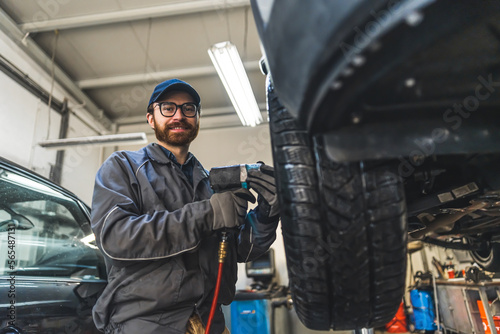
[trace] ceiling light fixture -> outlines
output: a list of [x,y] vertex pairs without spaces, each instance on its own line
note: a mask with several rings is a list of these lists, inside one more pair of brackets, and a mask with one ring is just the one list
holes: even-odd
[[262,116],[251,87],[249,80],[242,62],[235,45],[229,41],[215,44],[207,50],[209,55],[237,113],[241,121],[244,126],[254,126],[262,122]]
[[143,144],[148,142],[145,132],[140,133],[135,133],[121,134],[109,135],[95,136],[83,137],[71,138],[57,139],[47,140],[39,142],[39,145],[44,148],[51,149],[59,149],[72,146],[85,145],[105,146],[109,146],[121,144]]

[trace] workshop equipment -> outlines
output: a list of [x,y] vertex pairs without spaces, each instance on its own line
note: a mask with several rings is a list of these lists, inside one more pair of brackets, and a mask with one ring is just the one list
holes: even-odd
[[410,291],[410,297],[413,308],[413,319],[416,330],[436,330],[437,328],[435,321],[434,305],[431,291],[426,291],[422,289],[415,289]]
[[[485,334],[491,334],[491,329],[489,324],[488,323],[488,316],[486,315],[485,308],[481,300],[476,301],[480,315],[480,318],[483,325],[483,328],[485,332]],[[492,314],[492,316],[495,326],[497,333],[500,329],[500,317]],[[486,306],[486,307],[490,307],[490,305]]]
[[403,301],[402,301],[399,306],[398,310],[392,320],[388,322],[385,326],[386,332],[391,333],[407,333],[408,331],[407,320],[407,316],[405,312],[405,306]]
[[285,334],[290,333],[288,312],[292,307],[292,301],[287,288],[279,285],[274,282],[275,274],[274,253],[273,249],[269,249],[266,253],[253,261],[248,262],[245,269],[247,277],[254,279],[255,283],[251,285],[249,290],[238,290],[234,300],[231,304],[231,334]]
[[258,163],[254,164],[246,164],[234,165],[219,167],[215,167],[210,170],[209,178],[210,186],[215,192],[219,192],[238,189],[239,188],[243,188],[248,189],[247,179],[248,175],[248,171],[253,170],[260,170],[262,163]]
[[500,292],[500,279],[481,280],[476,282],[462,278],[457,278],[450,280],[440,279],[436,280],[437,292],[439,299],[439,309],[442,316],[442,325],[446,332],[450,332],[462,334],[477,333],[489,333],[496,334],[500,332],[500,321],[499,323],[500,309],[498,308]]

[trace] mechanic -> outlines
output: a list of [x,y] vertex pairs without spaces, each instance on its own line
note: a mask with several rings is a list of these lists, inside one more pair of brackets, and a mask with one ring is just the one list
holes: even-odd
[[[203,333],[209,316],[218,270],[218,246],[221,230],[227,231],[229,244],[228,257],[225,262],[217,308],[210,331],[215,334],[228,333],[220,304],[230,304],[234,296],[237,277],[237,262],[251,261],[266,252],[275,239],[279,215],[274,178],[260,171],[249,171],[248,184],[258,192],[258,204],[255,209],[247,211],[248,201],[255,202],[255,198],[249,190],[243,188],[214,194],[208,180],[208,173],[189,150],[190,144],[198,135],[200,123],[200,97],[192,86],[178,79],[171,79],[156,85],[147,108],[147,121],[154,130],[157,141],[137,151],[116,151],[103,163],[96,176],[92,205],[92,227],[98,247],[104,254],[109,281],[93,310],[93,318],[98,329],[107,333],[143,334],[164,333]],[[272,170],[272,167],[264,165],[263,169]]]

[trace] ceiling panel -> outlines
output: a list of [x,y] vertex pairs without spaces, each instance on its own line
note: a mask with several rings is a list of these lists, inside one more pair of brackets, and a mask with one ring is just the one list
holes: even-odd
[[[108,12],[157,6],[161,6],[167,4],[172,4],[181,3],[187,1],[171,0],[143,0],[139,1],[135,0],[87,0],[83,1],[79,0],[55,0],[51,1],[29,0],[2,0],[2,8],[7,12],[19,23],[24,23],[38,21],[44,18],[52,19],[56,19],[72,17],[76,17],[84,15],[99,14]],[[195,0],[192,2],[198,2]]]
[[[67,30],[60,31],[57,43],[56,57],[58,64],[76,80],[125,74],[136,73],[144,70],[145,52],[145,44],[137,37],[138,33],[128,24],[109,25]],[[55,32],[38,33],[35,40],[47,53],[51,56],[55,39]],[[83,66],[86,62],[93,71],[89,72],[87,66]],[[74,52],[78,52],[79,56],[75,57]],[[146,26],[143,22],[142,26]]]

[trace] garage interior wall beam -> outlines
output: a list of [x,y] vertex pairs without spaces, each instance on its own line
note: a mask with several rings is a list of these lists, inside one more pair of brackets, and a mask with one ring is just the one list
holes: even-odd
[[[100,78],[88,79],[77,81],[76,83],[80,89],[92,89],[108,87],[114,87],[124,85],[129,85],[141,83],[164,81],[167,78],[188,78],[205,76],[218,74],[213,66],[204,66],[206,67],[189,68],[156,72],[148,73],[143,73],[126,75]],[[247,72],[252,71],[260,70],[258,59],[253,61],[244,62],[244,66]]]
[[[37,64],[41,66],[46,73],[51,73],[52,63],[51,59],[45,54],[41,48],[28,37],[24,38],[24,33],[19,29],[17,25],[6,12],[0,9],[0,29]],[[109,132],[112,126],[112,123],[87,95],[83,92],[61,68],[54,64],[54,77],[56,82],[61,85],[63,89],[67,90],[79,103],[85,105],[85,109],[89,112],[91,117],[95,120],[96,126],[100,128],[102,132]]]
[[199,1],[187,1],[165,5],[125,10],[103,13],[40,21],[41,22],[30,22],[22,24],[18,27],[25,32],[38,32],[51,31],[57,29],[61,30],[99,25],[133,21],[151,18],[198,13],[223,9],[250,6],[250,0],[201,0]]
[[25,89],[30,92],[35,96],[48,105],[50,99],[51,108],[60,114],[62,114],[64,109],[63,103],[54,97],[50,98],[50,93],[35,82],[25,73],[18,68],[1,55],[0,56],[0,71],[8,76],[19,84]]
[[[64,164],[65,150],[58,150],[56,154],[56,160],[55,165],[51,165],[50,179],[57,184],[61,185],[62,176],[62,172]],[[59,139],[63,139],[67,138],[67,135],[69,127],[69,117],[68,102],[66,98],[63,102],[62,116],[60,126]]]

